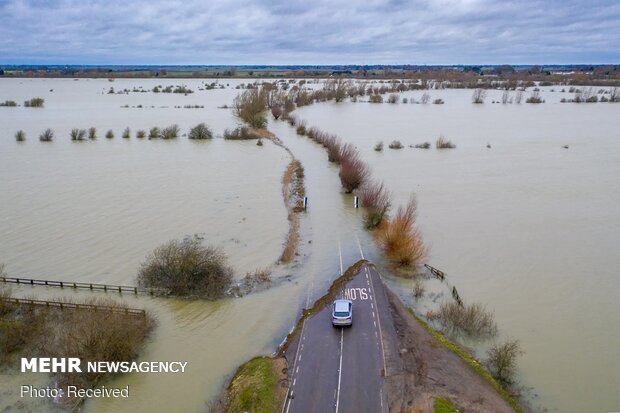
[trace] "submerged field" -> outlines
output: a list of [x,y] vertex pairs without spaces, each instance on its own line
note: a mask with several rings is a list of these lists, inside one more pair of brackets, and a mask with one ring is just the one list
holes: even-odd
[[[619,405],[620,353],[614,343],[620,341],[614,293],[620,286],[614,272],[620,263],[613,249],[619,242],[620,222],[615,208],[620,202],[619,104],[562,104],[558,86],[555,92],[543,89],[544,104],[493,104],[503,93],[490,90],[484,105],[471,104],[472,90],[430,90],[431,98],[443,98],[445,104],[372,104],[365,102],[320,103],[297,109],[295,115],[356,145],[378,178],[387,184],[397,205],[405,203],[412,191],[418,195],[420,228],[431,249],[429,262],[447,273],[466,301],[480,301],[494,311],[502,335],[520,339],[525,353],[519,363],[522,383],[535,389],[532,404],[557,412],[612,411]],[[10,276],[127,284],[133,284],[139,265],[153,248],[171,239],[197,234],[225,250],[238,278],[255,269],[272,266],[279,257],[288,228],[280,181],[289,159],[285,151],[269,142],[260,147],[253,142],[205,141],[135,139],[136,130],[179,124],[183,134],[200,122],[206,122],[218,136],[237,123],[230,110],[218,108],[232,103],[241,80],[221,80],[224,89],[203,90],[206,81],[187,79],[182,82],[195,92],[188,95],[146,92],[108,94],[110,86],[118,90],[180,83],[169,79],[99,80],[1,79],[0,98],[21,102],[36,96],[45,97],[45,108],[0,107],[0,214],[0,262],[5,262]],[[269,354],[292,326],[301,307],[320,295],[339,273],[341,256],[345,267],[361,258],[360,248],[368,260],[381,261],[369,235],[361,227],[360,212],[352,208],[352,196],[341,194],[337,168],[328,164],[324,150],[283,122],[270,122],[269,127],[292,151],[303,164],[310,211],[302,217],[300,254],[290,266],[273,266],[274,288],[242,298],[211,302],[125,297],[130,306],[151,309],[159,322],[142,360],[187,360],[190,368],[183,376],[127,374],[114,380],[115,387],[130,384],[134,392],[129,400],[95,400],[86,404],[85,411],[203,410],[240,363],[258,354]],[[23,377],[2,373],[0,410],[8,405]],[[96,127],[100,135],[95,142],[70,142],[70,128]],[[17,287],[15,295],[49,297],[91,294]],[[457,145],[455,149],[415,149],[408,146],[428,141],[434,144],[440,133]],[[411,282],[385,275],[405,300],[413,303]],[[53,143],[38,142],[38,134],[50,127],[57,133]],[[398,96],[420,100],[424,91],[404,92]],[[27,141],[16,142],[12,135],[23,128]],[[404,149],[388,149],[389,142],[399,139]],[[120,137],[126,126],[131,129],[131,139]],[[111,141],[103,136],[109,128],[116,133]],[[382,152],[373,150],[379,140],[386,144]],[[273,311],[276,305],[291,311]]]

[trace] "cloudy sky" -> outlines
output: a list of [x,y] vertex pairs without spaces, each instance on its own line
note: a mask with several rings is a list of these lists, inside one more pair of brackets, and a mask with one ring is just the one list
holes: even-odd
[[0,0],[0,64],[274,64],[437,64],[620,63],[620,1],[520,0],[261,0]]

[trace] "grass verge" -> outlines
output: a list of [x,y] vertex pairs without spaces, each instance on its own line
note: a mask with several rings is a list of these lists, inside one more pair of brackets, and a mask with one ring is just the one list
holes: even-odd
[[268,357],[256,357],[247,362],[239,367],[232,380],[229,386],[228,392],[229,392],[226,410],[227,413],[256,412],[273,412],[278,411],[283,402],[285,395],[286,387],[279,385],[279,372],[276,360]]
[[515,398],[507,392],[479,362],[467,351],[459,345],[448,338],[440,332],[434,329],[422,319],[415,314],[412,308],[409,307],[408,310],[415,319],[444,347],[448,349],[458,356],[474,371],[487,381],[514,410],[516,413],[523,413],[523,409]]
[[433,406],[434,413],[458,413],[458,411],[449,399],[442,397],[438,397],[434,399]]

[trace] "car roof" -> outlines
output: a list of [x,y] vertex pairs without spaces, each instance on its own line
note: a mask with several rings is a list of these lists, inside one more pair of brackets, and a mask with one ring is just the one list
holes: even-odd
[[349,305],[352,305],[352,302],[349,300],[335,300],[334,303],[335,311],[349,311]]

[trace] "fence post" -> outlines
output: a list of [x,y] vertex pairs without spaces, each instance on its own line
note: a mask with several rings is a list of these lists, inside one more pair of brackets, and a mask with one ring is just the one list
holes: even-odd
[[359,208],[359,198],[358,196],[354,196],[354,208]]
[[304,211],[306,211],[308,206],[308,197],[306,196],[304,196],[303,203],[303,207]]

